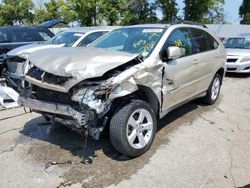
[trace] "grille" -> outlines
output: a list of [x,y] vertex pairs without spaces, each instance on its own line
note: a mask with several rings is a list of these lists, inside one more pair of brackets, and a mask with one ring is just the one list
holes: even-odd
[[60,92],[56,91],[50,90],[33,85],[32,87],[34,92],[34,95],[37,100],[41,100],[44,101],[57,103],[69,105],[76,106],[79,104],[76,102],[72,101],[70,95],[67,93]]
[[238,68],[227,68],[228,71],[234,71]]
[[231,59],[227,59],[227,62],[232,62],[232,63],[237,61],[239,59],[231,58],[233,59],[229,58]]
[[41,81],[46,82],[50,84],[62,84],[69,80],[72,77],[67,77],[55,75],[52,74],[44,71],[37,67],[33,67],[28,71],[27,75],[29,75],[31,77]]

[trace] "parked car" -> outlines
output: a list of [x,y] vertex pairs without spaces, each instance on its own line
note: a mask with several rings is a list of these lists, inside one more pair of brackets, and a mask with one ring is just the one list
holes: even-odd
[[69,29],[67,30],[62,32],[58,34],[52,38],[47,41],[41,43],[33,44],[28,45],[17,48],[7,53],[6,60],[6,70],[4,73],[4,77],[6,78],[6,82],[7,86],[11,87],[17,91],[19,91],[19,89],[21,85],[21,78],[23,75],[23,65],[27,58],[30,53],[43,49],[48,48],[72,47],[76,47],[85,46],[92,42],[104,34],[110,31],[110,29],[100,29],[96,30],[84,29]]
[[227,64],[226,62],[227,68],[227,72],[244,73],[250,73],[250,37],[245,37],[239,36],[241,37],[229,38],[225,41],[225,45],[227,53]]
[[158,120],[165,116],[168,112],[193,99],[201,97],[208,104],[213,104],[218,98],[225,71],[226,54],[224,46],[218,38],[204,27],[199,25],[183,24],[161,25],[137,25],[120,28],[113,31],[100,38],[85,48],[63,48],[51,50],[47,49],[32,53],[25,64],[25,80],[30,84],[20,92],[19,103],[49,117],[53,120],[68,126],[82,134],[86,133],[97,140],[105,127],[109,126],[111,143],[117,151],[131,157],[140,156],[150,148],[156,133]]
[[0,27],[0,77],[3,69],[3,61],[6,55],[6,53],[13,49],[18,47],[36,42],[45,41],[49,39],[55,35],[47,28],[45,27],[24,27],[15,26],[11,27]]

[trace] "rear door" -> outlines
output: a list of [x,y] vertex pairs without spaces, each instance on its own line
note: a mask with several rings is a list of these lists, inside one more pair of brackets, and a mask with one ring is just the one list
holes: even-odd
[[219,55],[215,49],[217,49],[219,45],[217,41],[208,33],[205,31],[201,29],[195,28],[191,28],[190,30],[191,32],[194,52],[196,61],[193,74],[194,80],[194,85],[193,87],[197,88],[197,92],[201,92],[207,90],[213,76],[214,69],[215,65],[217,62],[216,57],[219,56]]

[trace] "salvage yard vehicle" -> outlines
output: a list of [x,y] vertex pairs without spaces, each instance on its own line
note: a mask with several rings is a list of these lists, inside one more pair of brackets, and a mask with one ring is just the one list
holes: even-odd
[[226,62],[227,68],[227,72],[242,73],[250,73],[250,37],[245,37],[239,36],[241,37],[229,38],[225,41],[225,45],[227,53],[227,64]]
[[110,140],[115,149],[126,156],[135,157],[142,155],[149,149],[154,139],[157,128],[157,121],[166,115],[170,111],[187,102],[196,98],[202,97],[207,104],[213,104],[218,98],[225,71],[226,54],[224,46],[217,37],[203,26],[189,23],[184,22],[167,25],[138,25],[122,27],[113,31],[98,39],[86,48],[82,49],[78,48],[46,50],[41,50],[30,55],[25,65],[25,80],[30,84],[20,92],[19,103],[49,117],[53,120],[68,126],[82,134],[86,133],[97,140],[105,127],[109,126]]
[[27,27],[14,26],[10,27],[0,27],[0,77],[2,72],[3,66],[3,61],[5,57],[6,53],[15,48],[25,45],[37,42],[39,42],[47,40],[54,36],[54,35],[48,28],[44,27]]
[[20,47],[13,50],[7,53],[6,62],[6,70],[3,74],[6,79],[6,82],[7,86],[11,87],[17,91],[19,91],[22,83],[21,82],[23,74],[23,65],[27,58],[30,53],[43,49],[48,48],[72,47],[76,47],[85,46],[89,44],[101,36],[110,31],[112,30],[110,29],[83,29],[79,28],[77,29],[69,29],[58,34],[49,40],[42,43],[32,44]]

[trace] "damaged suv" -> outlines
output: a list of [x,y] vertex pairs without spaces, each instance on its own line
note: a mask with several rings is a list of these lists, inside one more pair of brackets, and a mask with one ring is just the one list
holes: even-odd
[[207,104],[213,104],[218,98],[225,70],[226,55],[224,46],[217,37],[201,25],[182,23],[183,24],[161,25],[137,25],[120,28],[113,31],[100,38],[86,48],[76,48],[46,49],[30,54],[29,58],[25,65],[25,80],[29,83],[29,87],[23,88],[19,98],[19,103],[58,122],[70,127],[82,134],[88,134],[97,140],[105,127],[109,128],[111,143],[119,152],[131,157],[140,156],[149,149],[153,141],[157,128],[157,120],[160,119],[173,109],[195,98],[202,97]]

